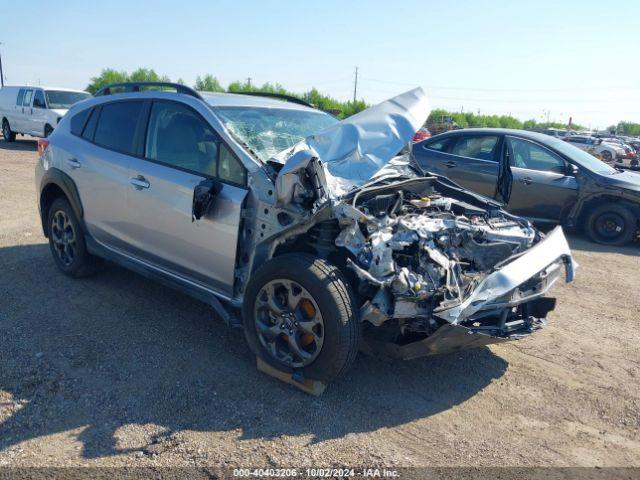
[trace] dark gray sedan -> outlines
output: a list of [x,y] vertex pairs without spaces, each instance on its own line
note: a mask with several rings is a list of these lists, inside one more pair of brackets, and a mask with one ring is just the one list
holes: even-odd
[[595,242],[619,245],[627,243],[634,239],[638,232],[640,213],[640,174],[620,170],[561,140],[534,132],[504,129],[464,129],[445,133],[415,144],[413,148],[414,155],[422,170],[447,177],[462,186],[504,202],[511,213],[527,217],[538,223],[559,223],[570,229],[583,229]]

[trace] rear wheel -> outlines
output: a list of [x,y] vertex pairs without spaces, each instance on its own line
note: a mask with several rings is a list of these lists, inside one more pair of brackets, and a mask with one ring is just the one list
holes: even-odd
[[602,155],[604,161],[611,161],[613,157],[610,151],[606,150],[604,150],[601,155]]
[[594,209],[588,219],[587,226],[587,233],[592,240],[598,243],[612,245],[623,245],[633,240],[637,230],[637,220],[631,212],[626,207],[613,203],[602,205]]
[[7,142],[11,142],[15,141],[16,136],[15,132],[12,132],[9,123],[6,119],[4,119],[2,125],[2,129],[4,140]]
[[358,351],[359,327],[349,286],[338,269],[325,261],[306,254],[293,254],[282,255],[266,263],[254,274],[247,287],[243,311],[244,330],[251,349],[265,361],[283,371],[301,373],[305,378],[329,382],[342,376],[351,365]]
[[67,200],[63,198],[56,198],[48,210],[48,234],[50,247],[54,260],[61,271],[70,277],[83,277],[94,273],[100,261],[97,257],[90,255],[87,250],[84,236],[73,210]]

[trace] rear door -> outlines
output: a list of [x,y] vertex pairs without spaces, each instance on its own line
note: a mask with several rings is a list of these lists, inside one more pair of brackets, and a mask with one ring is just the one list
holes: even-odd
[[506,147],[505,151],[510,165],[513,177],[511,195],[508,205],[508,210],[512,213],[540,221],[560,222],[563,213],[576,202],[578,184],[570,169],[570,165],[559,155],[542,145],[527,139],[508,136],[505,137]]
[[116,249],[125,250],[129,242],[126,236],[128,216],[126,209],[126,195],[130,186],[128,173],[131,160],[138,150],[144,130],[142,123],[144,103],[142,100],[124,100],[100,104],[89,111],[85,110],[74,115],[70,121],[72,133],[77,137],[63,160],[63,166],[74,180],[78,188],[84,211],[85,221],[92,237],[103,245]]
[[21,133],[31,133],[31,113],[32,109],[31,104],[33,97],[34,89],[24,89],[23,101],[21,107],[17,110],[18,119],[17,124]]
[[[131,251],[138,258],[191,282],[229,294],[233,291],[235,265],[241,210],[247,191],[246,183],[247,173],[240,161],[235,157],[204,118],[191,107],[179,102],[154,100],[150,108],[143,158],[137,158],[132,161],[129,173],[130,184],[127,191],[127,206],[129,214],[126,233],[131,245]],[[192,217],[193,192],[196,186],[207,178],[216,178],[223,182],[223,187],[209,213],[195,222]]]

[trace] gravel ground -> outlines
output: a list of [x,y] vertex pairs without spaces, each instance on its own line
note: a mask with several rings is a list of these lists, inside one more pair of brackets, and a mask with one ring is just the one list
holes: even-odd
[[360,356],[345,381],[330,386],[320,398],[312,398],[257,371],[240,332],[225,327],[205,305],[112,264],[94,278],[71,280],[57,271],[39,226],[32,173],[37,158],[35,141],[24,138],[10,145],[0,139],[0,465],[37,466],[175,466],[248,467],[354,465],[423,466],[640,466],[640,335],[638,327],[640,304],[640,247],[602,248],[576,236],[570,240],[580,267],[575,283],[553,287],[560,302],[546,329],[521,342],[407,362],[392,362]]

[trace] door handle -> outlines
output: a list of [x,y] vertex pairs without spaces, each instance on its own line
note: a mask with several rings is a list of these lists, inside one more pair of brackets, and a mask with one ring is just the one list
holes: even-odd
[[528,177],[524,177],[520,179],[520,182],[526,185],[530,185],[532,182],[532,178]]
[[456,167],[457,163],[453,161],[449,161],[444,164],[447,168],[451,168]]
[[77,169],[81,167],[81,163],[76,159],[74,158],[72,158],[67,160],[67,163],[71,169]]
[[135,188],[139,190],[142,189],[147,189],[150,187],[150,183],[141,175],[138,175],[138,176],[130,178],[130,182]]

